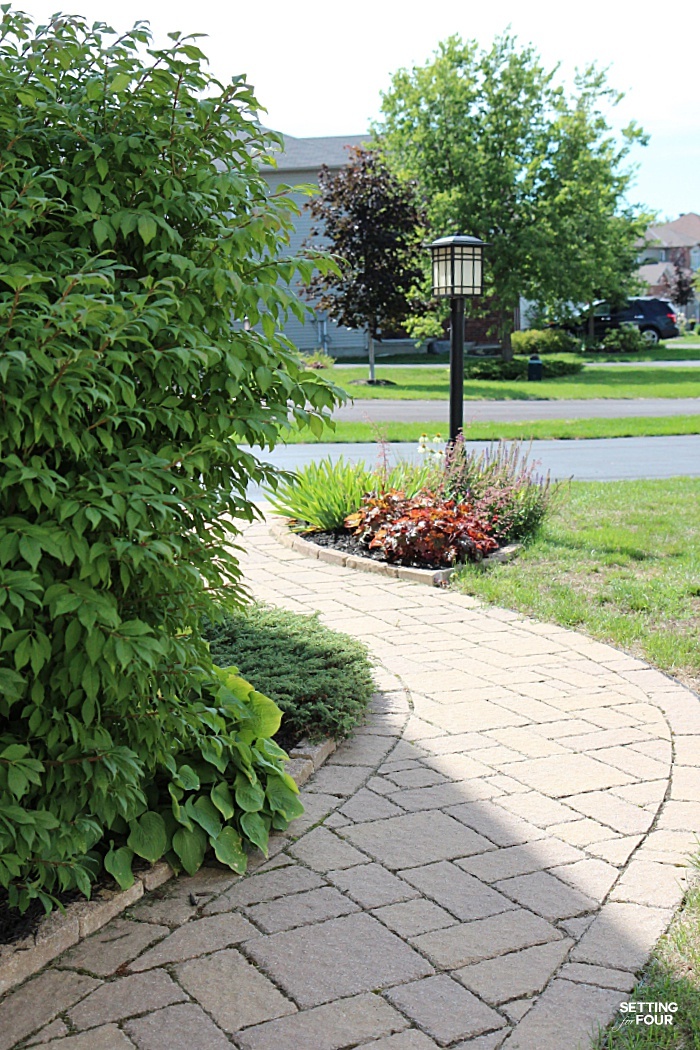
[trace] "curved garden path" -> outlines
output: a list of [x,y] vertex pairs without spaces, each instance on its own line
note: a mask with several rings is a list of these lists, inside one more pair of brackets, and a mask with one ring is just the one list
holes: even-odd
[[431,1050],[445,1046],[475,1050],[576,1050],[610,1019],[682,898],[684,866],[700,825],[700,699],[646,664],[574,632],[538,623],[461,595],[317,561],[280,545],[260,523],[246,529],[242,562],[249,586],[258,598],[302,612],[317,611],[326,624],[366,640],[378,662],[376,692],[367,724],[302,789],[306,814],[275,840],[271,857],[242,879],[212,868],[169,884],[87,939],[7,998],[0,1010],[0,1050],[32,1044],[74,1050],[342,1050]]

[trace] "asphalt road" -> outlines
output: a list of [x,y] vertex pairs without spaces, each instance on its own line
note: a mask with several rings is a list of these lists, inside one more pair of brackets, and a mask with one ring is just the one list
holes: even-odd
[[[658,417],[700,414],[700,397],[671,399],[606,399],[521,401],[515,400],[493,401],[464,401],[464,419],[466,424],[471,421],[513,422],[556,419],[621,418],[653,416]],[[360,400],[337,409],[334,414],[335,420],[361,422],[371,421],[430,422],[448,422],[448,402],[446,398],[441,400],[392,400],[388,399]]]
[[[682,476],[700,477],[700,435],[570,440],[566,441],[544,440],[531,442],[530,458],[536,461],[541,474],[550,471],[554,479],[572,478],[583,481],[606,481],[663,478]],[[341,457],[353,462],[364,461],[370,466],[376,464],[378,448],[374,443],[357,444],[325,444],[280,446],[272,453],[262,454],[261,458],[287,470],[295,470],[311,462],[330,456],[334,461]],[[416,443],[394,443],[389,446],[390,461],[420,458]],[[468,449],[481,450],[490,446],[488,442],[467,442]],[[248,491],[254,500],[260,500],[263,494],[257,486]]]

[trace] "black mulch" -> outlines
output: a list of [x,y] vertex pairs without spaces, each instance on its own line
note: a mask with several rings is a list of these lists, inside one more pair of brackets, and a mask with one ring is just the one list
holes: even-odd
[[[14,944],[34,935],[45,916],[45,909],[39,900],[33,900],[25,912],[21,915],[16,909],[10,909],[7,896],[7,892],[3,890],[0,894],[0,944]],[[83,894],[76,890],[56,894],[57,899],[65,906],[77,900],[84,900]]]
[[[333,530],[335,531],[316,532],[303,534],[304,539],[323,547],[332,548],[354,556],[364,557],[381,562],[387,562],[380,550],[369,548],[351,533],[345,530]],[[436,566],[424,560],[416,558],[411,561],[396,563],[416,568],[433,569],[451,566]]]

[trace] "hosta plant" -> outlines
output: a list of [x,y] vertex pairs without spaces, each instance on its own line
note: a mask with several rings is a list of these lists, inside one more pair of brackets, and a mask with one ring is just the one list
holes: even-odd
[[117,37],[108,27],[61,15],[34,31],[28,17],[3,5],[0,23],[0,772],[0,886],[20,909],[37,896],[49,906],[55,890],[81,888],[86,894],[102,860],[126,884],[133,852],[151,861],[164,854],[191,872],[210,843],[218,857],[240,871],[246,851],[299,811],[292,783],[284,776],[280,751],[269,739],[279,718],[268,702],[244,683],[218,678],[199,624],[243,600],[239,568],[229,534],[255,511],[245,493],[250,480],[271,482],[275,473],[241,446],[273,447],[291,417],[318,430],[339,393],[304,364],[277,330],[286,309],[302,310],[286,283],[313,263],[281,257],[295,208],[282,194],[269,192],[258,166],[272,144],[256,118],[257,102],[242,77],[220,85],[204,71],[204,57],[195,44],[174,34],[169,47],[153,51],[143,25]]

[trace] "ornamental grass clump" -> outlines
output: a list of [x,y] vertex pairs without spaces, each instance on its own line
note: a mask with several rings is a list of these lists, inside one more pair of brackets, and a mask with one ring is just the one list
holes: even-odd
[[222,86],[203,71],[204,57],[192,41],[173,33],[169,48],[152,50],[143,24],[117,38],[108,27],[61,15],[34,32],[27,16],[3,6],[0,40],[0,830],[0,887],[21,911],[36,897],[49,909],[59,891],[78,889],[86,894],[102,865],[125,887],[131,883],[134,856],[195,872],[207,848],[236,871],[245,871],[247,851],[301,812],[296,787],[284,770],[282,750],[271,740],[281,721],[277,706],[234,671],[215,668],[199,623],[242,601],[241,575],[229,534],[256,512],[245,493],[250,480],[271,483],[275,473],[240,445],[272,447],[291,416],[319,431],[339,392],[308,369],[277,331],[287,308],[304,312],[285,283],[313,263],[280,258],[296,206],[270,192],[257,166],[275,141],[256,120],[257,103],[242,77]]
[[420,491],[433,476],[431,464],[414,465],[402,462],[389,468],[386,456],[382,454],[377,469],[371,470],[362,462],[353,465],[342,457],[335,461],[329,457],[301,468],[295,474],[279,483],[274,491],[268,492],[268,499],[274,511],[290,520],[293,531],[311,533],[343,529],[346,517],[358,508],[367,494],[400,488],[412,495]]

